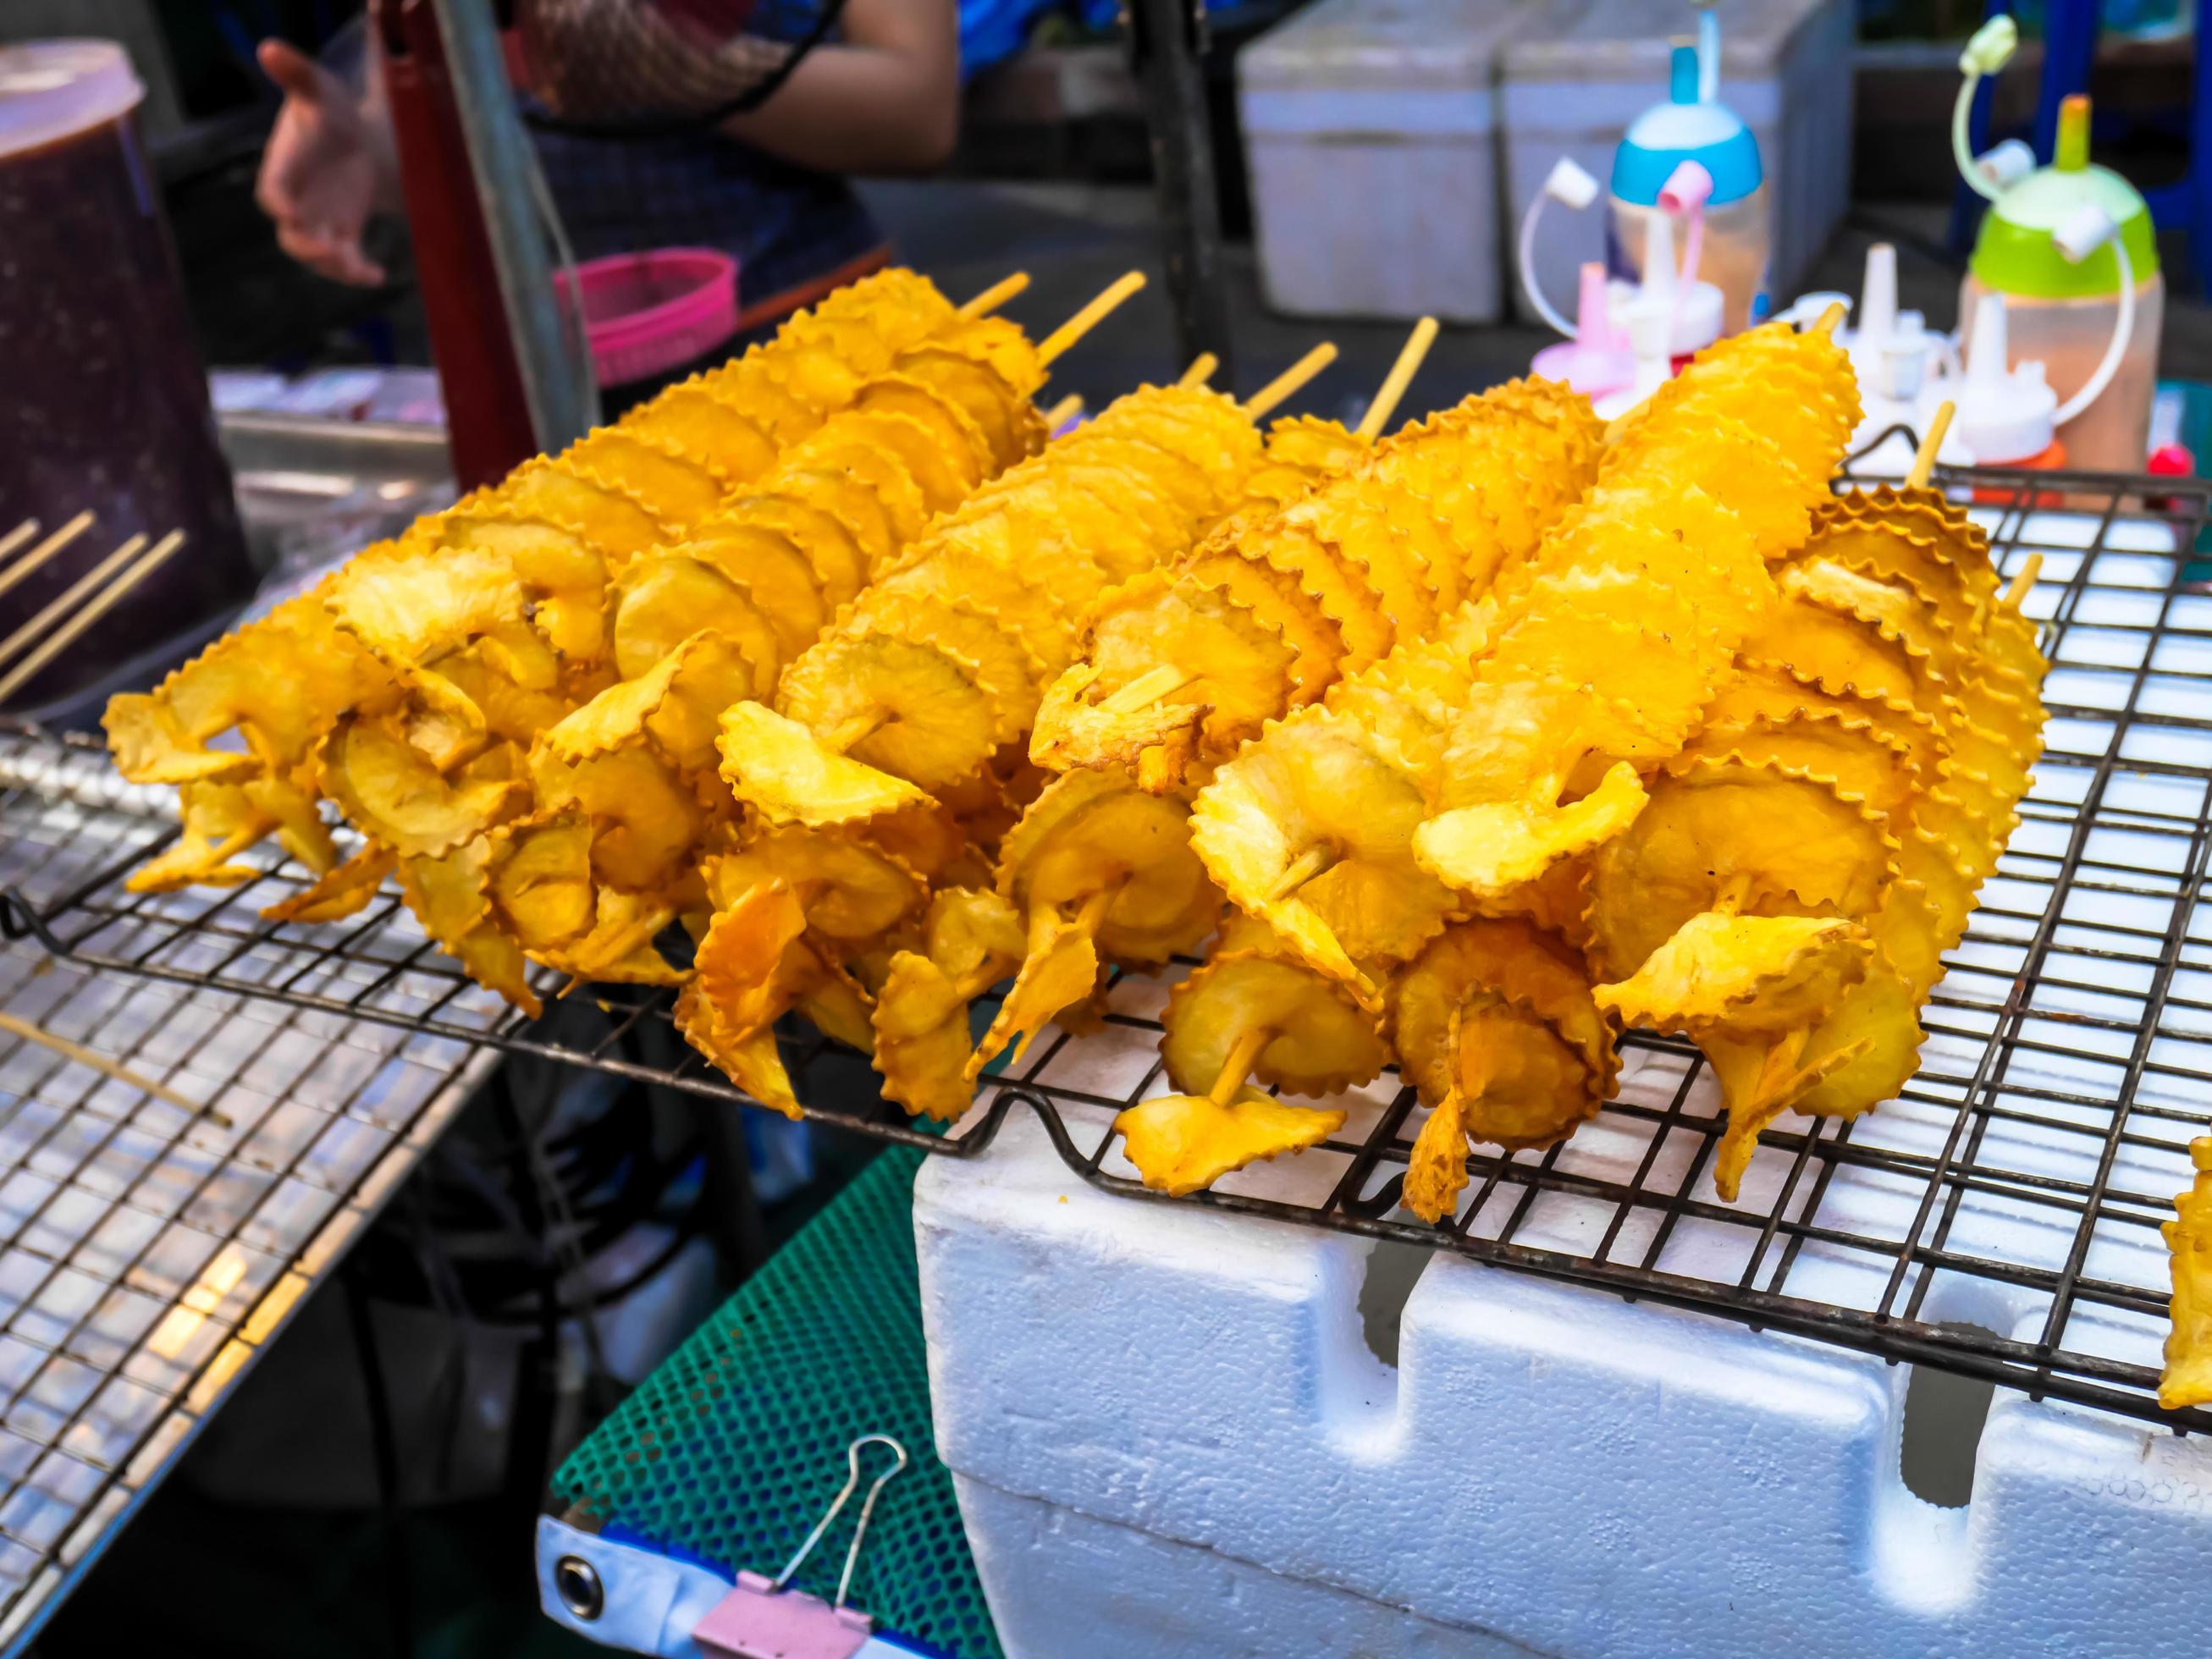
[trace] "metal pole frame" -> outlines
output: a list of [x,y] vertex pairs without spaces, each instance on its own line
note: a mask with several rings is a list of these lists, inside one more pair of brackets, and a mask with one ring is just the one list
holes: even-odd
[[1208,351],[1220,360],[1222,384],[1235,382],[1229,300],[1222,265],[1218,198],[1201,61],[1206,39],[1205,0],[1125,0],[1132,63],[1144,96],[1163,235],[1165,270],[1180,362],[1187,362]]
[[557,300],[544,229],[539,221],[532,175],[536,162],[515,100],[489,0],[431,0],[443,42],[459,118],[533,430],[541,452],[556,454],[591,428],[585,377],[573,352],[573,334]]

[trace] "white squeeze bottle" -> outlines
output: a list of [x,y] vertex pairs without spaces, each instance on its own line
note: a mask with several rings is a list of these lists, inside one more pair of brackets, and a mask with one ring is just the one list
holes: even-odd
[[2068,467],[2140,473],[2146,465],[2164,296],[2151,216],[2142,197],[2117,174],[2088,161],[2089,100],[2075,95],[2062,103],[2052,165],[2036,168],[2025,146],[2010,140],[1977,161],[1966,153],[1966,113],[1978,79],[2003,67],[2018,40],[2012,18],[2000,16],[1983,27],[1970,41],[1960,62],[1964,76],[1954,125],[1954,153],[1967,182],[1990,200],[1960,298],[1961,330],[1976,327],[1984,294],[2002,294],[2011,359],[2038,363],[2059,403],[2057,434]]
[[1767,317],[1771,242],[1770,204],[1756,138],[1741,118],[1717,100],[1720,51],[1717,20],[1709,9],[1701,12],[1698,46],[1677,46],[1671,55],[1669,99],[1636,118],[1615,153],[1607,205],[1608,255],[1613,275],[1632,283],[1645,270],[1644,247],[1649,224],[1667,211],[1660,198],[1682,162],[1696,161],[1711,179],[1711,190],[1704,204],[1704,240],[1698,274],[1723,294],[1723,331],[1734,332]]

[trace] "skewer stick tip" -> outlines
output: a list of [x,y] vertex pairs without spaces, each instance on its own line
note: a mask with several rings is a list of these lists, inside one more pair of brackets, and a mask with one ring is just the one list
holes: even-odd
[[1370,441],[1381,435],[1439,332],[1439,325],[1433,316],[1420,317],[1355,430],[1358,436]]
[[1188,390],[1206,386],[1219,367],[1219,360],[1215,354],[1205,352],[1200,354],[1176,382],[1179,388]]
[[964,319],[987,315],[1025,290],[1031,283],[1028,272],[1017,270],[974,296],[957,308],[957,314]]
[[2028,557],[2006,589],[2002,602],[2005,608],[2018,612],[2038,580],[2043,561],[2042,553],[2033,553]]
[[1146,285],[1146,278],[1141,270],[1127,271],[1077,312],[1041,342],[1036,350],[1040,362],[1048,366],[1076,343],[1108,314]]
[[1243,404],[1247,415],[1255,421],[1261,420],[1295,394],[1336,359],[1339,349],[1331,342],[1320,343]]
[[1807,332],[1824,336],[1832,336],[1841,323],[1845,314],[1845,307],[1841,301],[1831,301]]
[[1922,489],[1927,488],[1941,447],[1955,412],[1955,404],[1947,399],[1936,409],[1905,481],[1905,489]]

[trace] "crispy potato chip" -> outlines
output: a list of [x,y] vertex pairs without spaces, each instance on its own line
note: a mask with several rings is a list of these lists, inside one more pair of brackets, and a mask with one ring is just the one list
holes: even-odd
[[307,924],[322,924],[344,920],[365,909],[374,898],[386,878],[396,869],[396,854],[370,841],[350,858],[320,876],[316,881],[290,898],[263,908],[262,915],[267,920]]
[[[1373,1079],[1389,1059],[1375,1013],[1344,987],[1284,957],[1270,931],[1249,926],[1225,936],[1204,964],[1176,986],[1164,1011],[1162,1054],[1170,1083],[1185,1092],[1210,1092],[1241,1037],[1250,1032],[1265,1032],[1267,1039],[1250,1059],[1251,1073],[1261,1084],[1297,1094],[1327,1097]],[[1242,948],[1224,948],[1233,939],[1249,942]]]
[[1247,913],[1264,918],[1319,971],[1352,985],[1364,982],[1361,964],[1406,961],[1443,927],[1457,905],[1450,890],[1416,866],[1412,841],[1428,809],[1421,790],[1370,733],[1325,711],[1308,710],[1277,725],[1231,763],[1198,795],[1191,812],[1191,843],[1222,890]]
[[449,777],[438,770],[386,720],[349,716],[340,721],[325,744],[321,764],[322,786],[356,827],[404,859],[434,859],[470,842],[518,810],[528,791],[519,781],[486,767],[479,776],[464,769]]
[[144,784],[182,784],[197,781],[234,781],[261,770],[261,762],[246,751],[220,751],[203,748],[182,726],[170,704],[152,694],[121,694],[110,698],[102,721],[118,770],[130,781]]
[[736,1036],[746,1035],[769,1025],[788,1006],[793,988],[789,967],[791,949],[805,932],[806,920],[803,906],[787,884],[773,878],[747,889],[718,910],[694,957],[700,994],[713,1006],[717,1030]]
[[1086,770],[1055,778],[1031,804],[1002,846],[997,879],[999,891],[1028,915],[1041,909],[1094,908],[1093,928],[1103,951],[1117,959],[1158,963],[1196,944],[1212,931],[1219,912],[1220,896],[1188,842],[1187,810],[1180,801],[1139,792],[1126,779]]
[[1289,1106],[1255,1089],[1245,1089],[1231,1103],[1218,1103],[1203,1094],[1155,1097],[1117,1115],[1113,1126],[1124,1138],[1124,1151],[1148,1188],[1179,1196],[1201,1189],[1227,1174],[1254,1163],[1321,1144],[1344,1125],[1346,1113]]
[[688,554],[655,551],[630,563],[615,584],[612,633],[616,664],[625,679],[642,678],[692,635],[710,629],[741,653],[750,667],[753,696],[770,696],[785,657],[778,632],[746,589],[722,575],[714,566],[690,558]]
[[969,1083],[1011,1042],[1014,1043],[1013,1063],[1018,1066],[1038,1036],[1064,1011],[1085,1002],[1091,995],[1103,967],[1096,946],[1097,921],[1084,916],[1068,917],[1047,906],[1030,909],[1026,952],[1019,972],[983,1039],[966,1061],[965,1074]]
[[1614,764],[1597,788],[1577,802],[1562,806],[1539,799],[1468,806],[1444,812],[1420,824],[1412,841],[1419,868],[1455,890],[1479,898],[1492,898],[1538,879],[1556,863],[1606,843],[1632,824],[1646,803],[1646,793],[1628,762]]
[[674,920],[675,909],[651,895],[629,893],[602,885],[594,892],[590,928],[581,934],[540,949],[540,959],[582,982],[604,981],[668,987],[684,984],[689,975],[669,963],[655,948],[654,940]]
[[829,750],[807,727],[758,703],[740,702],[723,712],[719,740],[722,775],[738,798],[763,812],[771,822],[828,824],[863,820],[930,805],[930,796],[910,783]]
[[2161,1233],[2172,1258],[2171,1327],[2164,1348],[2165,1364],[2159,1391],[2159,1403],[2168,1411],[2212,1403],[2212,1137],[2197,1137],[2189,1144],[2194,1177],[2190,1189],[2174,1198],[2175,1219],[2162,1224]]
[[1692,915],[1712,908],[1723,890],[1736,884],[1745,894],[1740,907],[1744,915],[1827,914],[1861,919],[1874,915],[1890,878],[1896,846],[1861,803],[1847,799],[1820,782],[1732,763],[1700,762],[1655,782],[1650,802],[1628,830],[1606,843],[1597,854],[1591,915],[1599,962],[1609,981],[1625,981]]
[[500,995],[534,1020],[542,1012],[542,1006],[527,979],[527,964],[519,946],[494,924],[483,890],[489,845],[479,836],[438,856],[401,856],[398,865],[402,893],[426,933],[457,961],[472,981]]
[[600,881],[637,894],[659,890],[674,878],[708,823],[707,813],[667,762],[645,746],[615,748],[570,762],[543,737],[530,762],[539,809],[553,813],[573,807],[591,817],[595,827],[592,860]]
[[1872,939],[1863,924],[1833,917],[1753,916],[1705,912],[1691,917],[1624,982],[1594,987],[1595,1000],[1627,1025],[1695,1035],[1701,1027],[1719,1024],[1738,1031],[1781,1030],[1817,1021],[1839,1000],[1845,988],[1864,978],[1873,953]]
[[762,423],[749,418],[737,404],[717,394],[704,382],[696,379],[667,390],[624,417],[624,428],[690,459],[713,461],[727,477],[740,481],[758,477],[775,465],[779,450]]
[[765,1025],[742,1036],[728,1032],[696,979],[680,994],[673,1010],[676,1025],[687,1040],[756,1102],[796,1121],[804,1116],[775,1042],[773,1028]]
[[973,1087],[966,1073],[972,1041],[968,1011],[971,999],[1014,969],[1025,952],[1020,918],[1005,901],[991,891],[952,889],[933,897],[925,930],[926,952],[897,951],[877,999],[872,1019],[875,1065],[884,1079],[884,1093],[915,1115],[955,1121],[973,1103]]
[[596,918],[596,901],[591,868],[592,826],[580,812],[538,816],[511,822],[492,831],[488,851],[488,896],[503,927],[528,952],[538,953],[566,944],[591,927]]
[[235,854],[257,842],[275,825],[270,815],[255,805],[241,785],[202,781],[179,787],[181,834],[176,844],[133,872],[126,880],[126,890],[134,893],[162,893],[195,884],[229,888],[254,879],[264,872],[256,866],[231,862]]
[[855,945],[881,937],[904,917],[921,909],[927,896],[927,883],[892,854],[836,830],[817,830],[795,824],[764,827],[737,851],[714,861],[708,873],[708,890],[718,901],[769,879],[781,879],[799,901],[811,930],[837,945]]
[[864,635],[838,634],[824,638],[786,671],[776,696],[779,712],[816,732],[825,746],[927,789],[967,777],[993,752],[1000,716],[977,668],[944,647],[873,632]]
[[1462,1116],[1462,1098],[1453,1091],[1432,1109],[1413,1143],[1401,1194],[1401,1203],[1419,1218],[1433,1224],[1455,1214],[1458,1197],[1468,1182],[1467,1165],[1468,1135]]
[[623,427],[600,427],[570,446],[560,463],[591,478],[618,481],[678,536],[710,516],[720,504],[728,485],[718,469],[702,459],[687,458],[625,423]]

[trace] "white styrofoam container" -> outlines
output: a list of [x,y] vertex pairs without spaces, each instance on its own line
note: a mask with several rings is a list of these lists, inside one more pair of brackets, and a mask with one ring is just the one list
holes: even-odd
[[[1066,1168],[1029,1112],[1017,1107],[987,1158],[928,1160],[916,1182],[915,1215],[935,1423],[999,1629],[1015,1659],[1123,1655],[1754,1656],[1815,1659],[1972,1653],[2194,1659],[2212,1625],[2212,1440],[2000,1390],[1982,1424],[1943,1412],[1940,1375],[1711,1316],[1256,1218],[1102,1194]],[[2205,653],[2174,643],[2212,630],[2212,596],[2174,595],[2171,532],[2148,522],[2112,525],[2045,695],[2057,708],[2035,795],[2055,807],[2100,789],[2094,857],[2133,876],[2073,890],[2055,921],[2050,963],[1993,1098],[2055,1119],[2114,1094],[2132,1038],[2125,1030],[2053,1026],[2048,1051],[2031,1041],[2048,1022],[2140,1005],[2148,969],[2096,950],[2101,924],[2212,939],[2212,903],[2186,882],[2187,836],[2130,833],[2128,814],[2203,812],[2207,787],[2185,775],[2097,769],[2107,750],[2205,768],[2212,748],[2181,727],[2119,729],[2078,711],[2119,706],[2154,623],[2169,624],[2145,708]],[[1917,1090],[1853,1124],[1854,1147],[1936,1155],[1958,1120],[1946,1078],[1972,1075],[2052,889],[2033,876],[2063,852],[2072,823],[2051,811],[2023,822],[1976,938],[1955,957]],[[1784,1287],[1790,1295],[1866,1310],[1881,1304],[1892,1257],[1840,1241],[1913,1237],[1923,1185],[1869,1159],[1791,1186],[1782,1212],[1808,1227]],[[2110,1173],[2114,1194],[2179,1192],[2212,1032],[2171,1006],[2147,1072]],[[1560,1149],[1556,1171],[1718,1202],[1692,1160],[1703,1138],[1607,1112]],[[2082,1218],[1984,1182],[1957,1192],[1947,1249],[2050,1273],[2067,1261]],[[1923,1264],[1917,1318],[2036,1341],[2051,1308],[2046,1289]],[[1152,1033],[1117,1022],[1036,1062],[1041,1079],[1105,1102],[1161,1091]],[[1516,1243],[1587,1256],[1615,1218],[1610,1201],[1504,1184],[1474,1216],[1473,1232],[1494,1238],[1524,1199]],[[2091,1136],[1996,1118],[1980,1142],[1987,1166],[2058,1184],[2094,1179],[2110,1115],[2084,1107]],[[1747,1271],[1755,1229],[1680,1213],[1655,1257],[1660,1271],[1732,1285]],[[2082,1301],[2063,1328],[2069,1351],[2154,1366],[2164,1322],[2149,1312]],[[2094,1279],[2162,1295],[2168,1264],[2151,1227],[2106,1225],[2091,1234],[2083,1268]],[[2091,519],[2035,514],[2022,535],[2047,557],[2029,614],[2047,617],[2100,531]],[[1221,1189],[1316,1202],[1339,1182],[1346,1157],[1323,1150],[1237,1173]],[[1664,1108],[1682,1062],[1644,1053],[1623,1078],[1622,1099]],[[1753,1160],[1742,1210],[1765,1214],[1793,1163],[1777,1150]],[[1631,1212],[1610,1259],[1635,1261],[1658,1239],[1659,1206]],[[1341,1101],[1356,1145],[1395,1091],[1388,1078]],[[1922,1458],[1929,1447],[1960,1460],[1959,1504],[1934,1504]],[[1131,979],[1114,990],[1120,1012],[1155,1013],[1161,986]],[[1062,1104],[1081,1147],[1093,1146],[1110,1109]],[[1690,1092],[1688,1115],[1717,1111],[1709,1079]],[[1418,1269],[1391,1335],[1392,1291]]]
[[2212,1621],[2212,1445],[2090,1412],[1999,1395],[1981,1435],[1970,1504],[1942,1509],[1912,1495],[1899,1474],[1908,1368],[1800,1340],[1435,1256],[1404,1306],[1395,1367],[1371,1352],[1358,1310],[1370,1249],[1363,1240],[1101,1194],[1070,1174],[1024,1113],[984,1161],[931,1160],[916,1183],[916,1222],[937,1430],[1000,1632],[1015,1659],[1125,1655],[1745,1656],[2196,1655]]
[[1488,322],[1500,316],[1502,296],[1493,88],[1497,46],[1527,14],[1523,6],[1502,0],[1322,0],[1247,46],[1237,59],[1238,94],[1263,284],[1270,305],[1290,314]]
[[[1771,213],[1771,294],[1787,297],[1819,255],[1848,207],[1852,123],[1853,9],[1847,0],[1721,0],[1717,8],[1723,40],[1719,98],[1752,129],[1759,146]],[[1499,51],[1500,118],[1509,251],[1524,215],[1561,155],[1570,155],[1601,181],[1609,179],[1614,151],[1632,119],[1667,97],[1670,46],[1692,27],[1695,13],[1686,0],[1583,0],[1540,7]],[[1607,258],[1601,203],[1581,213],[1549,208],[1540,226],[1535,264],[1546,292],[1559,305],[1572,301],[1581,264]],[[1526,321],[1541,321],[1509,271],[1515,314]]]

